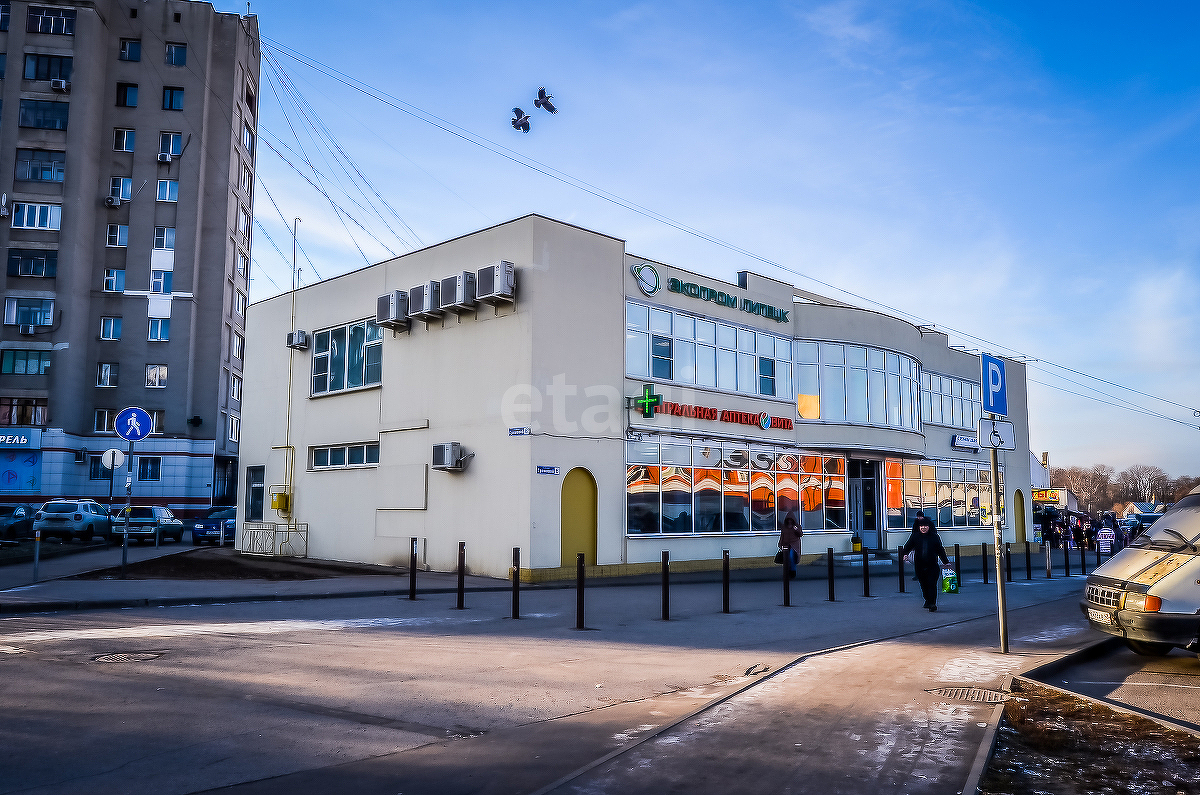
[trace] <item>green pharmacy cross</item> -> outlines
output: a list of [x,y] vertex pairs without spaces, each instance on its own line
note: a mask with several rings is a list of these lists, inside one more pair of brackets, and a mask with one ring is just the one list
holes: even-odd
[[641,411],[643,418],[650,419],[655,416],[655,411],[662,403],[662,396],[654,393],[651,384],[644,385],[642,394],[634,399],[634,406]]

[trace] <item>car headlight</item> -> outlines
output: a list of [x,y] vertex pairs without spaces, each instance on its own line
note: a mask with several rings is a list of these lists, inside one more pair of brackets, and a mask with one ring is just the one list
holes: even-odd
[[1130,610],[1141,612],[1157,612],[1161,607],[1161,598],[1147,594],[1127,592],[1123,594],[1121,602],[1121,609]]

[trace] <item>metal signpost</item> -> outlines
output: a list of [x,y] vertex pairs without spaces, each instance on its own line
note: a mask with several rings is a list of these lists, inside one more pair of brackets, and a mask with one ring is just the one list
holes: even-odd
[[102,465],[110,471],[110,491],[108,505],[108,509],[110,521],[110,526],[109,539],[111,539],[111,524],[113,496],[113,492],[115,477],[115,471],[125,462],[125,454],[120,450],[116,448],[111,448],[106,450],[102,457]]
[[1000,507],[1003,496],[1000,491],[997,449],[1015,450],[1014,430],[1012,423],[998,419],[1008,415],[1005,364],[1003,360],[981,353],[981,377],[983,408],[990,416],[979,421],[977,438],[980,446],[988,448],[990,452],[994,541],[1000,643],[1001,653],[1008,653],[1008,631],[1005,586],[1000,555],[1004,542],[1002,536]]
[[[127,459],[128,463],[126,485],[126,504],[124,512],[124,521],[121,578],[125,579],[127,559],[129,522],[133,476],[133,443],[147,437],[153,429],[153,421],[148,412],[138,407],[127,407],[117,414],[114,423],[116,435],[129,442]],[[111,450],[104,453],[106,463],[111,452],[120,455],[120,450]],[[120,461],[113,455],[114,466],[120,466]]]

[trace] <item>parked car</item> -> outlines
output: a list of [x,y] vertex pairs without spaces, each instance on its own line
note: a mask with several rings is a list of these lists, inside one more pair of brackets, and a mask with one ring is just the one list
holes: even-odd
[[113,537],[119,540],[125,532],[126,511],[128,514],[128,531],[130,541],[145,539],[153,540],[157,533],[160,540],[170,539],[181,543],[184,529],[183,522],[168,509],[161,506],[131,506],[116,511],[113,517]]
[[224,542],[231,545],[234,543],[236,520],[236,507],[215,507],[209,511],[202,517],[194,521],[191,528],[191,536],[193,545],[209,542],[220,545],[222,537],[222,529],[224,533]]
[[37,510],[36,506],[28,504],[20,504],[9,506],[0,506],[0,536],[9,539],[26,538],[33,536],[33,518]]
[[109,514],[104,507],[92,500],[53,500],[45,503],[34,515],[32,528],[35,533],[40,531],[43,538],[55,536],[65,540],[76,538],[82,543],[89,543],[95,535],[109,540],[111,529]]

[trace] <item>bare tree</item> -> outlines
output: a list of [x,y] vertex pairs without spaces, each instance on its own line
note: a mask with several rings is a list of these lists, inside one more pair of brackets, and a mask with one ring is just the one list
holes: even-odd
[[1114,469],[1109,466],[1101,464],[1088,468],[1074,466],[1066,468],[1051,468],[1051,485],[1057,488],[1067,488],[1075,494],[1081,505],[1088,506],[1092,509],[1107,509],[1111,504],[1110,487]]
[[1117,475],[1116,482],[1120,496],[1130,501],[1147,502],[1156,502],[1166,495],[1166,490],[1169,479],[1166,472],[1157,466],[1139,464],[1131,466]]
[[1166,490],[1165,499],[1171,502],[1176,502],[1180,500],[1200,485],[1200,477],[1183,475],[1177,478],[1171,479],[1168,483]]

